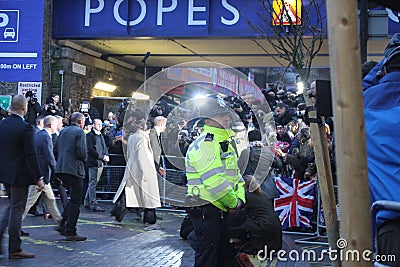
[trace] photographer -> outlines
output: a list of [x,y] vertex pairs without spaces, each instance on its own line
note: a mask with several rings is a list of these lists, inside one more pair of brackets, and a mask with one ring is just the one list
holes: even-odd
[[121,127],[122,127],[124,122],[124,117],[129,106],[130,110],[135,111],[137,108],[136,102],[135,100],[126,98],[119,104],[118,112],[118,116],[116,117],[118,125],[116,126]]
[[229,96],[225,98],[224,99],[224,100],[230,108],[234,110],[238,115],[245,126],[248,129],[249,125],[256,128],[258,127],[257,121],[251,109],[247,103],[238,96],[234,97],[233,96]]
[[278,102],[275,108],[275,112],[274,116],[275,124],[278,125],[286,126],[291,120],[295,120],[297,119],[295,110],[289,108],[285,103],[280,102]]
[[40,115],[47,116],[47,115],[51,115],[56,116],[54,115],[62,116],[62,113],[57,109],[56,104],[55,106],[53,102],[50,102],[52,99],[51,97],[48,102],[50,103],[46,103],[43,107],[42,112],[41,110]]
[[178,135],[178,143],[179,149],[182,155],[185,156],[189,146],[192,141],[187,130],[181,130]]
[[31,91],[27,91],[25,94],[26,99],[28,103],[28,107],[27,112],[25,118],[25,120],[29,123],[33,125],[35,125],[36,119],[38,115],[39,112],[41,112],[41,107],[35,94]]
[[154,117],[161,116],[167,117],[169,112],[168,103],[164,100],[159,100],[154,106],[150,112],[150,117]]

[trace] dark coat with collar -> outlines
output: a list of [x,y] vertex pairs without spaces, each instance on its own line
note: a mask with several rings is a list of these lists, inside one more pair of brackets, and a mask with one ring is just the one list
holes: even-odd
[[36,133],[35,138],[35,146],[39,162],[41,172],[44,177],[44,181],[47,185],[49,183],[52,175],[54,174],[56,166],[56,162],[53,151],[53,143],[52,139],[47,131],[44,129]]
[[93,129],[86,135],[87,146],[87,150],[88,154],[86,166],[89,168],[95,167],[99,167],[102,165],[102,161],[105,155],[108,155],[108,151],[104,138],[102,134],[98,135],[95,133]]
[[85,164],[87,157],[87,151],[86,138],[85,134],[81,128],[76,125],[72,124],[66,128],[61,131],[57,141],[57,146],[58,156],[56,168],[56,174],[69,174],[83,179],[85,176]]
[[1,182],[13,185],[25,185],[36,184],[38,180],[41,176],[38,159],[34,145],[34,130],[32,125],[24,121],[22,117],[12,114],[11,116],[0,121],[0,182]]
[[153,151],[153,156],[156,169],[158,172],[158,170],[161,165],[160,166],[161,161],[161,157],[162,151],[158,136],[155,128],[152,128],[149,133],[150,144]]

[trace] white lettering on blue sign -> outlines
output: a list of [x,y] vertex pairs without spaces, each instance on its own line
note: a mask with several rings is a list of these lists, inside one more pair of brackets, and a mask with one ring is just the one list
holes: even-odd
[[[188,10],[187,26],[207,26],[207,19],[195,19],[193,14],[202,12],[206,14],[207,8],[204,6],[195,6],[195,0],[188,0]],[[102,12],[104,8],[105,4],[105,0],[97,0],[98,4],[97,6],[91,6],[91,0],[86,0],[85,8],[84,27],[90,27],[90,18],[92,14],[96,14]],[[239,21],[240,17],[238,9],[232,5],[228,3],[228,0],[221,0],[222,6],[227,10],[232,13],[233,17],[232,19],[226,18],[221,15],[220,20],[222,24],[229,26],[235,25]],[[163,14],[172,12],[177,9],[178,1],[176,0],[171,0],[171,6],[164,6],[164,0],[158,0],[157,9],[157,26],[163,25]],[[140,6],[140,15],[132,21],[129,21],[129,26],[133,26],[137,25],[143,21],[145,17],[147,12],[147,8],[146,4],[144,0],[136,0]],[[119,12],[121,4],[126,0],[115,0],[113,8],[113,14],[115,21],[124,26],[127,26],[128,22],[121,17]],[[5,18],[0,16],[4,23]]]
[[157,18],[157,25],[159,26],[163,24],[162,21],[163,13],[166,12],[170,12],[176,9],[177,5],[177,0],[172,0],[171,4],[172,5],[168,7],[164,7],[163,4],[163,0],[158,0]]
[[85,11],[85,26],[90,26],[90,14],[97,13],[98,13],[103,10],[104,6],[104,0],[97,0],[99,4],[100,5],[96,8],[93,8],[93,10],[90,6],[90,0],[86,0]]
[[236,24],[239,20],[240,16],[239,15],[239,11],[233,6],[228,3],[227,0],[222,0],[222,6],[232,13],[234,16],[234,18],[230,20],[226,19],[222,16],[221,17],[221,22],[224,24],[229,26],[232,25]]
[[[129,26],[133,26],[139,24],[145,18],[147,10],[146,4],[145,4],[144,0],[136,0],[140,5],[141,9],[141,13],[140,13],[139,17],[132,21],[129,21]],[[119,12],[119,7],[124,0],[117,0],[117,1],[114,5],[114,9],[113,14],[114,12],[114,17],[118,23],[124,26],[127,26],[128,23],[120,17]]]
[[188,26],[195,25],[207,25],[207,21],[205,20],[194,20],[194,16],[193,18],[194,12],[204,12],[206,11],[206,7],[195,7],[194,4],[194,0],[189,0],[188,5]]

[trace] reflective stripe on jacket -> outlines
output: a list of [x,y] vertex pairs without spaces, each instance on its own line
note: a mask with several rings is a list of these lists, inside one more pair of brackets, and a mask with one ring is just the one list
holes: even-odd
[[[221,210],[226,211],[230,208],[236,208],[239,197],[245,204],[245,198],[244,181],[240,174],[237,162],[238,157],[234,148],[230,142],[229,143],[227,151],[222,151],[220,143],[233,137],[233,131],[213,127],[205,125],[204,130],[201,136],[191,144],[188,150],[185,163],[186,167],[186,172],[188,183],[188,195],[198,194],[200,198],[209,201]],[[206,140],[207,133],[213,134],[213,140]]]

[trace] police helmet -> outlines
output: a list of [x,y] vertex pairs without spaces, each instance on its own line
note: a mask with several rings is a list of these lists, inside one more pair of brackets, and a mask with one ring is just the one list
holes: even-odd
[[218,96],[215,98],[206,97],[208,98],[202,98],[199,103],[199,117],[202,118],[210,118],[218,115],[229,114],[230,114],[235,111],[230,110],[228,106],[225,102],[221,97]]

